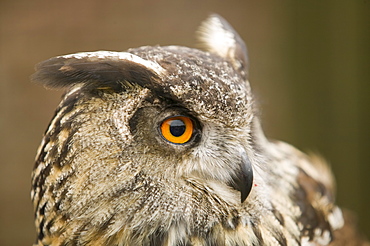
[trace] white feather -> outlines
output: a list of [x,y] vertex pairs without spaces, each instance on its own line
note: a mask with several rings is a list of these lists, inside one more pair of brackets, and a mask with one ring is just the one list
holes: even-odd
[[103,51],[97,51],[93,52],[83,52],[71,54],[60,56],[59,57],[68,59],[72,58],[77,59],[87,59],[90,61],[108,60],[107,59],[115,61],[121,60],[125,60],[140,64],[153,71],[154,72],[158,75],[162,75],[165,73],[165,69],[161,67],[158,63],[152,61],[146,60],[136,55],[126,52]]

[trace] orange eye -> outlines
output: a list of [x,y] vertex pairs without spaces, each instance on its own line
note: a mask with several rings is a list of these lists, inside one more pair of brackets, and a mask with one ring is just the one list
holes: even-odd
[[188,117],[184,116],[177,116],[173,117],[170,117],[164,120],[161,125],[160,128],[161,133],[164,138],[168,141],[175,144],[183,144],[189,141],[191,138],[193,134],[193,130],[194,128],[192,120]]

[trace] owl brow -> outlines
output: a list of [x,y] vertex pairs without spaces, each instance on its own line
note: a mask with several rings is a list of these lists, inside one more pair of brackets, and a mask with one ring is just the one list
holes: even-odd
[[[114,90],[123,89],[131,84],[136,84],[148,88],[156,87],[156,82],[159,78],[158,69],[154,70],[153,67],[147,67],[145,62],[139,63],[134,60],[117,59],[117,56],[115,59],[108,57],[104,58],[96,57],[94,59],[89,56],[76,56],[69,55],[65,56],[55,57],[42,62],[37,65],[35,74],[32,75],[31,79],[36,82],[41,84],[48,88],[54,89],[58,89],[72,86],[80,83],[84,88],[93,89],[97,89],[101,88],[108,89],[110,88]],[[140,58],[141,60],[146,61],[146,60]]]

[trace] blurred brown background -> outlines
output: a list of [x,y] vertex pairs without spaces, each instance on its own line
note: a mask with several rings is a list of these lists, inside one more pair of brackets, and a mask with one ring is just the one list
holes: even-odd
[[244,1],[240,0],[177,0],[86,1],[76,0],[53,1],[47,0],[0,0],[0,245],[31,245],[35,237],[33,222],[32,206],[30,200],[30,176],[37,147],[62,93],[45,89],[29,82],[35,64],[53,56],[83,51],[110,50],[122,50],[143,45],[160,45],[177,44],[195,47],[194,32],[201,21],[214,12],[223,15],[238,31],[248,45],[251,64],[250,69],[251,83],[263,109],[262,116],[266,133],[269,137],[284,140],[305,151],[310,150],[320,153],[330,161],[337,179],[339,205],[356,211],[363,232],[370,236],[370,162],[370,131],[369,96],[370,68],[369,63],[370,0],[329,0],[325,1],[291,0]]

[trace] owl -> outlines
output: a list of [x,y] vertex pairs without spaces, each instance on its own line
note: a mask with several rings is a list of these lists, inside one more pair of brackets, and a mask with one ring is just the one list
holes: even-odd
[[198,36],[205,50],[176,46],[146,46],[121,52],[103,51],[79,53],[55,57],[38,64],[32,79],[48,88],[64,89],[65,93],[45,133],[38,151],[32,177],[32,196],[37,234],[36,245],[185,246],[332,245],[367,245],[359,237],[351,220],[334,202],[334,184],[331,171],[321,158],[304,154],[286,143],[268,140],[262,130],[258,110],[248,80],[248,60],[246,46],[234,29],[219,15],[211,15],[199,28]]

